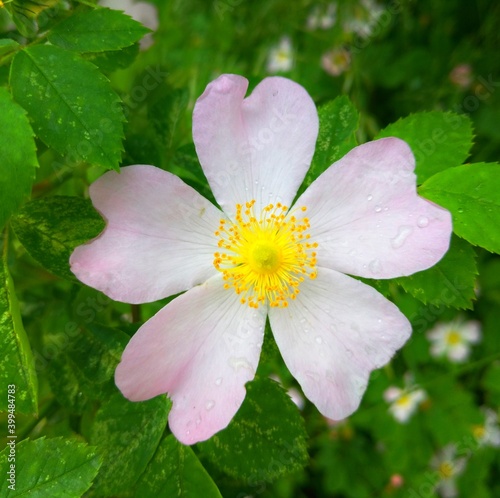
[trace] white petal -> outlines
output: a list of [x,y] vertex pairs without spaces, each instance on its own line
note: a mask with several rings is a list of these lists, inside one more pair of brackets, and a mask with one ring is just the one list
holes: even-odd
[[214,254],[217,250],[217,238],[214,234],[223,214],[208,201],[174,175],[153,166],[138,165],[122,168],[121,173],[107,172],[91,185],[90,194],[93,204],[107,221],[106,227],[99,237],[87,244],[77,247],[70,258],[71,269],[82,282],[101,291],[113,299],[130,303],[141,303],[154,301],[183,291],[203,282],[218,272],[213,265]]
[[193,137],[200,162],[218,203],[230,217],[234,217],[236,203],[243,204],[255,198],[256,215],[268,203],[290,205],[309,167],[314,152],[318,129],[318,118],[316,108],[311,98],[301,86],[290,80],[280,77],[268,77],[258,84],[250,96],[244,100],[248,82],[245,78],[230,74],[221,76],[207,86],[206,90],[196,103],[193,115]]
[[411,332],[411,325],[395,306],[372,288],[358,281],[329,269],[319,268],[317,279],[303,281],[296,301],[290,301],[288,308],[271,308],[269,314],[271,326],[278,346],[286,364],[301,386],[307,398],[313,402],[324,416],[334,419],[341,419],[351,414],[358,406],[367,383],[370,371],[387,363],[408,338]]
[[451,216],[449,212],[417,195],[414,157],[408,145],[402,140],[395,138],[385,138],[358,146],[330,167],[316,179],[298,200],[296,204],[306,206],[311,225],[309,232],[312,240],[319,243],[318,264],[348,274],[371,278],[392,278],[407,275],[427,269],[439,261],[448,250],[451,233]]
[[243,401],[246,393],[244,384],[254,377],[258,362],[263,338],[266,309],[262,307],[256,310],[240,303],[239,298],[232,289],[224,289],[222,277],[218,275],[175,299],[142,326],[133,337],[124,352],[115,374],[116,383],[126,398],[136,401],[147,399],[166,392],[174,403],[169,416],[170,429],[183,444],[191,444],[207,439],[227,426]]

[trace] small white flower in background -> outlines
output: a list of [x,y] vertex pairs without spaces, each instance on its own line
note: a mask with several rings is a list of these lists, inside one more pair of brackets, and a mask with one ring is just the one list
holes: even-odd
[[312,30],[321,29],[326,30],[330,28],[335,24],[337,17],[337,3],[331,3],[325,6],[315,6],[308,17],[306,23],[308,29]]
[[344,22],[343,26],[346,33],[354,33],[364,39],[369,38],[372,33],[374,28],[382,14],[384,10],[379,4],[372,0],[362,0],[359,4],[355,6],[353,15]]
[[431,355],[435,357],[447,357],[449,361],[457,363],[463,362],[469,357],[471,349],[471,345],[479,342],[481,338],[481,330],[480,323],[476,321],[471,321],[456,320],[446,323],[438,323],[434,328],[427,332],[427,337],[431,343]]
[[[130,0],[101,0],[99,5],[115,10],[119,10],[123,11],[132,18],[154,31],[157,29],[159,24],[157,8],[152,4],[145,2],[137,2]],[[153,38],[151,32],[142,38],[140,42],[140,46],[142,50],[146,49],[153,44]]]
[[485,416],[485,421],[484,425],[478,425],[473,427],[473,433],[480,447],[490,446],[496,448],[500,447],[500,427],[498,421],[498,415],[496,411],[490,408],[485,407],[481,408]]
[[390,404],[389,411],[398,422],[405,423],[407,422],[415,412],[420,404],[427,399],[427,393],[421,388],[411,389],[409,386],[404,389],[392,386],[384,391],[384,400]]
[[436,490],[439,495],[444,498],[453,498],[459,495],[456,484],[456,480],[459,475],[462,474],[466,466],[467,459],[465,457],[457,458],[457,452],[455,444],[450,444],[445,447],[432,458],[431,463],[431,467],[437,471],[439,480],[436,484]]
[[323,54],[321,58],[321,67],[329,74],[333,76],[338,76],[344,72],[349,68],[351,60],[350,52],[343,48],[335,48]]
[[272,74],[280,72],[286,72],[292,69],[294,62],[294,57],[292,45],[290,38],[287,36],[283,36],[280,40],[279,44],[270,50],[267,63],[267,71]]

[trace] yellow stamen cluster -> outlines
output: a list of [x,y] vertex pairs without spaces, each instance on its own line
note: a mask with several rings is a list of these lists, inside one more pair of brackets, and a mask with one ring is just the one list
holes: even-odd
[[[236,204],[236,215],[234,223],[222,219],[215,235],[219,238],[218,245],[220,252],[214,252],[214,265],[223,275],[225,289],[234,288],[235,292],[241,296],[240,302],[254,308],[268,301],[271,307],[287,307],[290,299],[295,300],[299,292],[299,285],[307,276],[312,279],[316,278],[317,254],[315,250],[319,245],[315,242],[311,242],[307,231],[310,227],[309,218],[288,213],[288,207],[280,203],[267,205],[261,212],[260,217],[256,217],[254,211],[255,199],[243,205]],[[304,213],[307,208],[303,207],[295,210]]]
[[456,330],[452,330],[447,333],[446,338],[447,345],[454,346],[462,342],[462,338],[459,332],[455,331]]

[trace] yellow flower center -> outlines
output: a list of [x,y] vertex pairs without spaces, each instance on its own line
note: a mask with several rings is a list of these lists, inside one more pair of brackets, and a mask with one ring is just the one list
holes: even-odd
[[438,469],[438,471],[441,476],[441,478],[446,479],[452,477],[454,474],[454,468],[452,463],[447,461],[441,463]]
[[411,398],[409,394],[404,394],[404,395],[397,399],[395,403],[396,405],[401,407],[410,405],[411,399]]
[[459,344],[462,340],[460,333],[456,331],[452,330],[450,331],[449,331],[446,338],[446,342],[450,345],[453,346]]
[[482,425],[475,425],[472,430],[473,434],[476,439],[482,439],[485,437],[486,431],[485,427]]
[[[222,251],[214,253],[214,265],[223,275],[225,289],[233,288],[237,294],[241,295],[240,303],[256,308],[267,301],[273,307],[287,307],[290,299],[295,299],[299,293],[299,285],[307,276],[313,279],[317,277],[316,264],[316,250],[319,244],[310,242],[310,234],[306,233],[310,226],[308,218],[296,216],[292,213],[287,213],[288,207],[279,203],[266,206],[257,219],[254,213],[255,199],[243,205],[237,203],[235,223],[222,219],[215,234],[219,239],[218,246]],[[293,211],[304,213],[307,208],[303,207]]]

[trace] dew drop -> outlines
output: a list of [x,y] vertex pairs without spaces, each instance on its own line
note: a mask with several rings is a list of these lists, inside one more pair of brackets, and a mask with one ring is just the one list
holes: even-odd
[[397,249],[403,246],[403,245],[413,230],[411,226],[405,225],[404,225],[399,228],[398,234],[395,237],[391,239],[391,244],[393,248]]
[[378,205],[376,207],[375,205],[374,211],[378,213],[382,211],[382,207]]
[[427,227],[429,223],[429,219],[428,218],[424,216],[420,216],[417,221],[417,225],[419,228],[423,228]]
[[205,407],[207,411],[209,411],[213,409],[215,405],[215,401],[211,400],[210,400],[206,402]]
[[318,336],[316,336],[315,340],[317,344],[322,344],[323,342],[323,341],[322,337]]
[[373,197],[372,195],[368,195],[367,200],[370,201],[374,198]]
[[186,432],[186,435],[189,435],[190,433],[190,432],[188,429]]
[[222,383],[222,379],[223,381],[222,377],[220,377],[215,380],[215,385],[220,386]]
[[198,417],[195,422],[197,426],[198,425],[201,423],[201,418]]

